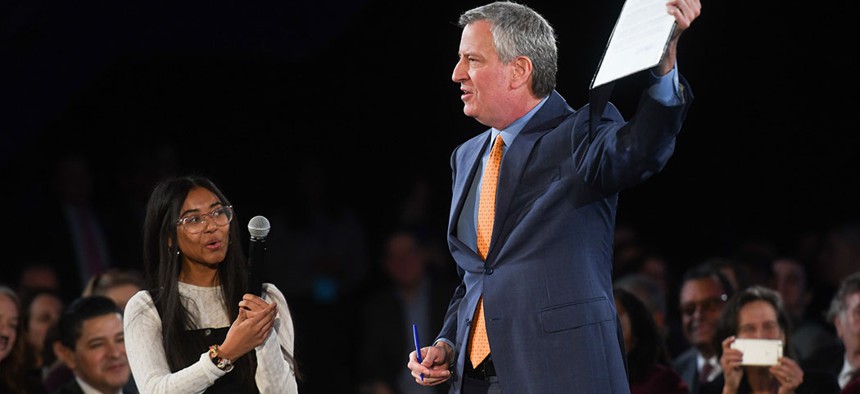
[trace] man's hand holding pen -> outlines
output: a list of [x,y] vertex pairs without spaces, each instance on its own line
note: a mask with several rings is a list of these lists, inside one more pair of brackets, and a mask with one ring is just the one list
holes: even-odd
[[[453,351],[445,342],[440,341],[431,346],[421,348],[422,358],[422,362],[418,362],[416,351],[412,351],[409,356],[409,361],[407,365],[416,381],[419,384],[427,386],[433,386],[447,381],[451,376],[450,366],[452,365]],[[423,381],[420,377],[423,373]]]

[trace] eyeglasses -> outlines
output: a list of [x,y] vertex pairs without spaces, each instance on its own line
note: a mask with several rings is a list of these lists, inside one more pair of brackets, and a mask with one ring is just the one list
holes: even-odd
[[188,233],[195,234],[199,233],[205,230],[207,226],[207,219],[204,217],[208,217],[211,222],[218,226],[224,226],[230,223],[233,217],[233,211],[232,206],[221,206],[206,214],[195,214],[183,217],[177,221],[177,226],[183,226]]
[[703,313],[712,312],[718,310],[727,299],[728,298],[726,294],[723,294],[707,298],[697,302],[691,302],[685,303],[680,306],[680,311],[683,315],[688,316],[694,315],[697,309],[700,307]]

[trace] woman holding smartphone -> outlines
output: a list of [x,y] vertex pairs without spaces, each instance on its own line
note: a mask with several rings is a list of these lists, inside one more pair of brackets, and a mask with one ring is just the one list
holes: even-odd
[[[719,319],[714,339],[723,373],[718,379],[723,381],[712,386],[723,390],[713,392],[727,394],[758,393],[791,394],[813,393],[818,394],[839,393],[839,386],[834,376],[812,371],[804,371],[792,357],[788,340],[790,333],[790,324],[779,294],[774,290],[761,286],[752,286],[733,295],[726,303]],[[781,341],[783,356],[775,359],[773,365],[754,365],[744,361],[744,352],[731,346],[738,339],[761,339]],[[758,358],[754,346],[745,350],[750,354],[747,360]],[[703,394],[709,392],[703,389]]]

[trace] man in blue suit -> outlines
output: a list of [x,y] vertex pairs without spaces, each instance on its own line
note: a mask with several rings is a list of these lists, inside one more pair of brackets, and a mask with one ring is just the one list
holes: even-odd
[[[496,2],[464,12],[458,21],[463,30],[452,79],[461,86],[464,113],[491,128],[458,146],[452,154],[453,191],[448,230],[448,243],[462,280],[452,299],[440,334],[432,345],[421,349],[422,363],[412,351],[407,364],[418,384],[435,385],[451,380],[452,393],[629,393],[622,341],[612,294],[612,246],[618,192],[660,172],[670,157],[693,94],[676,69],[676,48],[679,37],[700,13],[699,0],[667,0],[668,12],[677,22],[660,64],[648,72],[653,83],[642,96],[636,114],[627,122],[610,103],[589,133],[589,109],[573,110],[554,89],[557,60],[555,33],[547,21],[532,9],[512,2]],[[490,354],[475,357],[470,351],[488,347],[479,341],[485,330]],[[498,175],[485,176],[485,168],[500,168]],[[495,198],[482,199],[482,192],[495,189]],[[490,148],[498,142],[502,161],[497,165],[498,150]]]

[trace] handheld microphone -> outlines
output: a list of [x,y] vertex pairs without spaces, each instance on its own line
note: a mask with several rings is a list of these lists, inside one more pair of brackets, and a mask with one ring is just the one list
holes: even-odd
[[250,234],[249,253],[249,257],[248,261],[250,272],[247,292],[262,297],[262,289],[263,275],[265,264],[266,239],[271,228],[269,220],[263,216],[255,216],[249,221],[248,228]]

